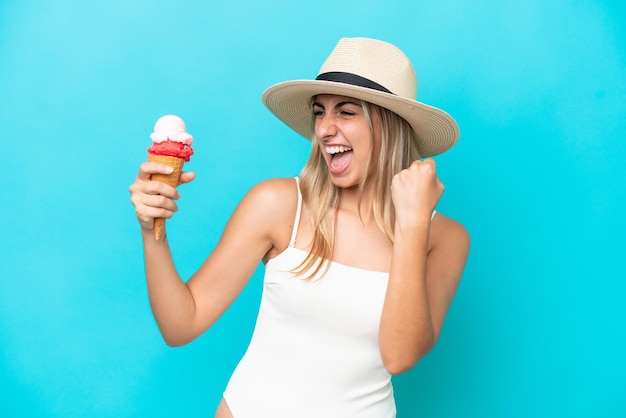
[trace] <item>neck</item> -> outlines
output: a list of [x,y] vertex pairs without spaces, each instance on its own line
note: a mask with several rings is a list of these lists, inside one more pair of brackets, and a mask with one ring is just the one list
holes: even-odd
[[373,211],[374,189],[372,183],[367,183],[362,193],[359,193],[358,186],[340,189],[339,210],[359,216],[364,224],[366,224],[373,220]]

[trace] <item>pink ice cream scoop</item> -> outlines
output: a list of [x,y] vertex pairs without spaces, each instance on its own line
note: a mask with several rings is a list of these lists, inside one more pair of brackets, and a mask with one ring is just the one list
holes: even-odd
[[150,136],[154,144],[148,150],[149,154],[175,157],[183,159],[188,162],[193,152],[191,146],[193,142],[193,136],[186,132],[186,126],[183,120],[179,117],[175,115],[165,115],[158,119],[154,127],[154,131]]

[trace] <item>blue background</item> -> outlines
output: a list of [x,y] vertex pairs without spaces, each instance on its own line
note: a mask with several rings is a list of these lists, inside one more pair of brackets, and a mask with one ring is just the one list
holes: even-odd
[[171,112],[182,116],[196,140],[196,154],[186,168],[197,172],[197,180],[181,189],[180,213],[167,224],[179,272],[187,278],[210,252],[236,203],[253,184],[267,178],[295,176],[306,160],[310,145],[275,119],[261,104],[260,95],[267,86],[286,79],[312,78],[340,36],[369,36],[399,45],[413,60],[420,79],[419,100],[448,110],[459,122],[463,134],[457,147],[436,159],[446,192],[438,210],[465,223],[474,241],[467,269],[437,347],[411,371],[395,378],[399,417],[626,417],[626,281],[624,204],[626,171],[626,12],[620,1],[387,1],[299,2],[284,0],[213,2],[196,0],[83,2],[64,0],[1,0],[0,5],[0,142],[3,184],[0,211],[0,417],[120,417],[211,416],[229,376],[246,347],[256,316],[263,269],[259,269],[240,298],[214,327],[187,347],[171,349],[162,342],[149,308],[144,281],[141,241],[128,191],[149,144],[149,135],[157,118]]

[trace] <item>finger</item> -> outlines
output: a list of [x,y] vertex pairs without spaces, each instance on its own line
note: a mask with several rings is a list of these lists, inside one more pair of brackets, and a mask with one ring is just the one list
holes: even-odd
[[171,200],[158,195],[151,195],[138,198],[134,196],[130,198],[135,208],[137,216],[141,221],[146,222],[153,218],[159,217],[168,218],[172,217],[174,213],[178,211],[178,206]]
[[[145,206],[156,207],[161,207],[170,210],[176,210],[176,206],[174,200],[179,198],[178,193],[170,186],[157,182],[140,182],[132,185],[130,189],[131,195],[131,201],[136,208]],[[173,191],[175,196],[168,196],[167,193]]]
[[413,161],[410,166],[409,168],[415,168],[419,167],[422,163],[422,161],[418,159],[414,161]]
[[179,183],[181,184],[185,184],[190,182],[194,180],[196,176],[197,175],[193,172],[182,172],[180,178]]
[[430,166],[434,169],[436,169],[436,164],[434,160],[435,159],[430,158],[426,158],[423,162],[424,165],[426,165]]
[[150,195],[159,195],[163,196],[167,198],[176,200],[180,198],[180,196],[176,188],[162,182],[154,180],[155,181],[147,181],[143,183],[141,191],[145,194]]
[[168,210],[163,208],[158,208],[147,206],[141,206],[137,207],[136,214],[138,219],[141,223],[145,225],[152,226],[152,221],[156,218],[164,218],[168,219],[172,218],[175,211]]
[[141,200],[142,205],[151,208],[158,210],[163,210],[169,212],[176,212],[178,209],[178,207],[174,200],[161,195],[145,195]]
[[153,174],[169,174],[173,171],[172,167],[163,164],[152,162],[145,162],[140,165],[139,175],[138,173],[138,178],[142,180],[149,180]]
[[135,181],[129,188],[131,195],[135,195],[139,196],[144,195],[155,195],[157,194],[162,195],[171,199],[177,199],[180,197],[177,190],[173,187],[165,183],[155,180],[142,180],[138,177]]

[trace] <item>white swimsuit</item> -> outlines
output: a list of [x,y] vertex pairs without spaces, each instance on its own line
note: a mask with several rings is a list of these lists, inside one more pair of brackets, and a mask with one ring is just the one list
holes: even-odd
[[255,329],[249,347],[233,374],[224,393],[224,398],[235,418],[393,418],[396,414],[391,378],[381,360],[378,338],[379,325],[388,279],[388,273],[365,270],[333,262],[323,276],[306,280],[289,272],[305,258],[308,253],[294,247],[301,210],[302,199],[298,185],[298,207],[290,244],[282,253],[267,262],[260,308]]

